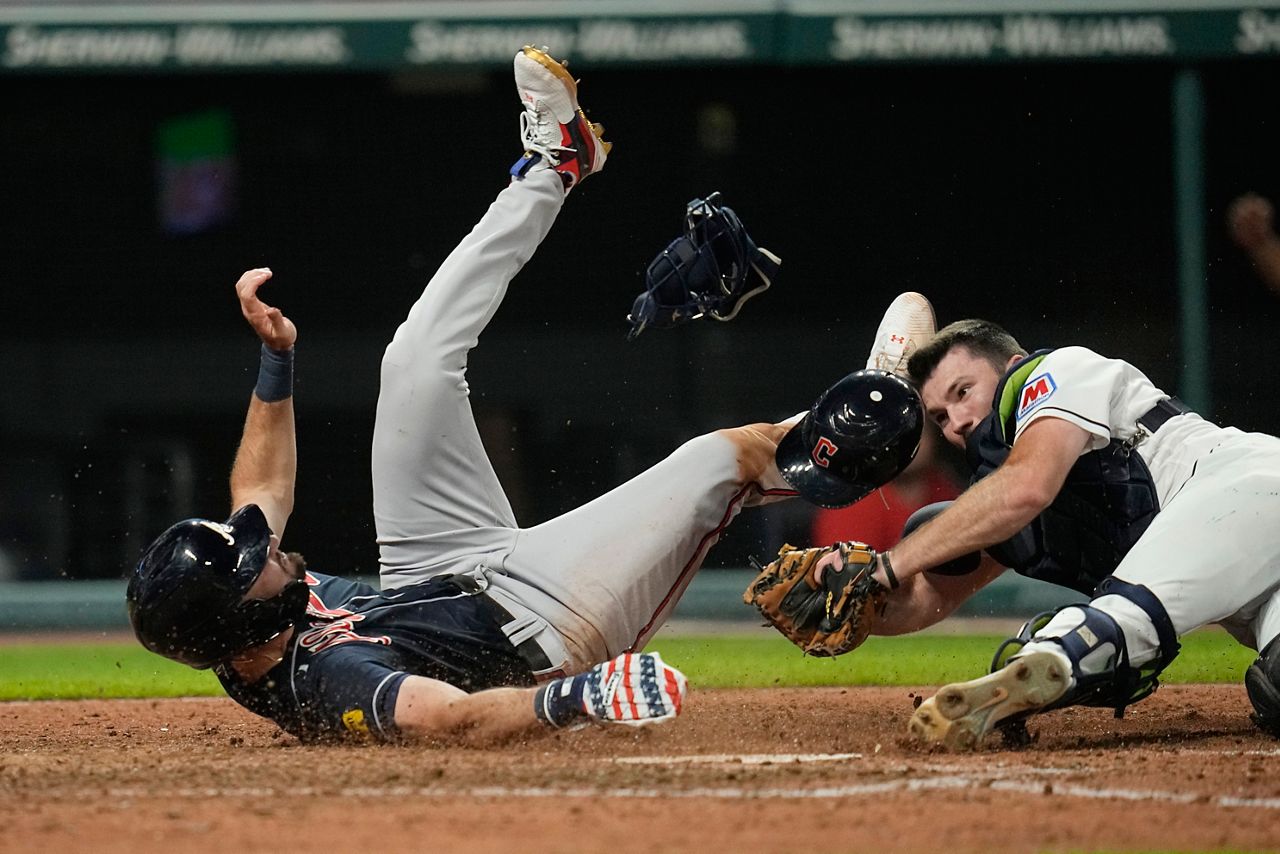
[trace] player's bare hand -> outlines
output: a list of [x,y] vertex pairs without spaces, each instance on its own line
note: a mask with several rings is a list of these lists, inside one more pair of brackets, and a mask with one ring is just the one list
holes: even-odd
[[1237,198],[1231,205],[1228,212],[1228,222],[1232,239],[1243,249],[1251,251],[1277,238],[1273,228],[1274,208],[1268,200],[1254,193],[1247,193]]
[[810,588],[817,589],[823,586],[824,573],[828,568],[837,573],[843,571],[845,561],[839,549],[834,549],[816,560],[809,573]]
[[260,339],[270,348],[276,350],[287,350],[293,347],[297,338],[297,331],[293,322],[283,315],[280,309],[270,306],[258,298],[257,291],[272,275],[270,268],[255,268],[244,273],[236,283],[236,290],[242,313]]

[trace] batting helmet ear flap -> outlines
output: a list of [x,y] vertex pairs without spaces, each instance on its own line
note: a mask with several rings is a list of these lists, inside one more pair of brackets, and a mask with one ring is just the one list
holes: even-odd
[[923,407],[916,389],[904,380],[886,371],[864,370],[846,376],[820,396],[807,415],[786,434],[776,449],[775,460],[784,480],[809,502],[827,509],[849,505],[892,480],[908,466],[918,450],[924,423]]

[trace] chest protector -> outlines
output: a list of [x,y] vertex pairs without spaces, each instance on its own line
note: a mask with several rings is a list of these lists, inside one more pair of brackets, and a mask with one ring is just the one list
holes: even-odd
[[[1064,485],[1051,505],[1011,539],[985,550],[995,559],[1022,575],[1064,586],[1088,595],[1111,573],[1153,520],[1160,507],[1153,478],[1141,457],[1122,441],[1113,438],[1107,446],[1081,455],[1068,473]],[[996,388],[992,411],[967,439],[967,458],[973,473],[971,484],[987,476],[1003,463],[1011,451],[1020,391],[1033,371],[1051,350],[1040,350],[1012,366]]]

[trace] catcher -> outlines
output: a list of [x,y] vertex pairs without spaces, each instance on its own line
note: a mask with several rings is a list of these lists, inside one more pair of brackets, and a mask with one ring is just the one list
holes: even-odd
[[[973,483],[959,499],[927,507],[910,520],[901,543],[878,555],[853,544],[782,554],[747,591],[769,619],[810,652],[833,654],[851,649],[869,634],[896,634],[933,624],[1006,569],[1081,592],[1091,599],[1034,618],[997,650],[989,676],[944,687],[915,711],[908,732],[922,742],[969,749],[998,727],[1018,740],[1029,715],[1073,705],[1108,707],[1118,715],[1157,689],[1159,674],[1177,657],[1181,635],[1209,623],[1219,624],[1245,646],[1261,652],[1244,677],[1256,725],[1280,736],[1280,548],[1275,526],[1266,524],[1280,484],[1280,438],[1212,424],[1151,383],[1136,367],[1078,346],[1027,353],[1011,335],[987,320],[953,322],[928,340],[914,341],[906,365],[930,416],[949,442],[967,451]],[[778,452],[782,474],[807,498],[825,490],[825,427],[817,407],[796,429],[808,428],[809,466],[782,465],[793,436],[784,437]],[[855,501],[863,492],[855,489],[841,497]]]

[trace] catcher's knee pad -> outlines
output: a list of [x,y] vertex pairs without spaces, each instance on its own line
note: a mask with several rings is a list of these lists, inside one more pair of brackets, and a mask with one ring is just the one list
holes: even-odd
[[1245,683],[1248,695],[1254,710],[1252,718],[1257,726],[1270,734],[1280,737],[1280,636],[1267,644],[1256,661],[1246,670]]
[[[1136,604],[1147,616],[1155,627],[1161,646],[1156,658],[1140,667],[1131,665],[1124,632],[1112,616],[1090,604],[1072,605],[1038,615],[1024,625],[1017,636],[1002,643],[993,659],[992,671],[1001,669],[1029,643],[1049,641],[1061,647],[1072,666],[1073,687],[1048,708],[1082,705],[1112,708],[1120,717],[1125,707],[1150,695],[1158,686],[1158,676],[1178,654],[1179,646],[1172,623],[1160,601],[1144,586],[1131,584],[1109,577],[1095,590],[1095,599],[1104,595],[1119,595]],[[1055,636],[1035,635],[1060,614],[1068,615],[1076,619],[1074,627]]]

